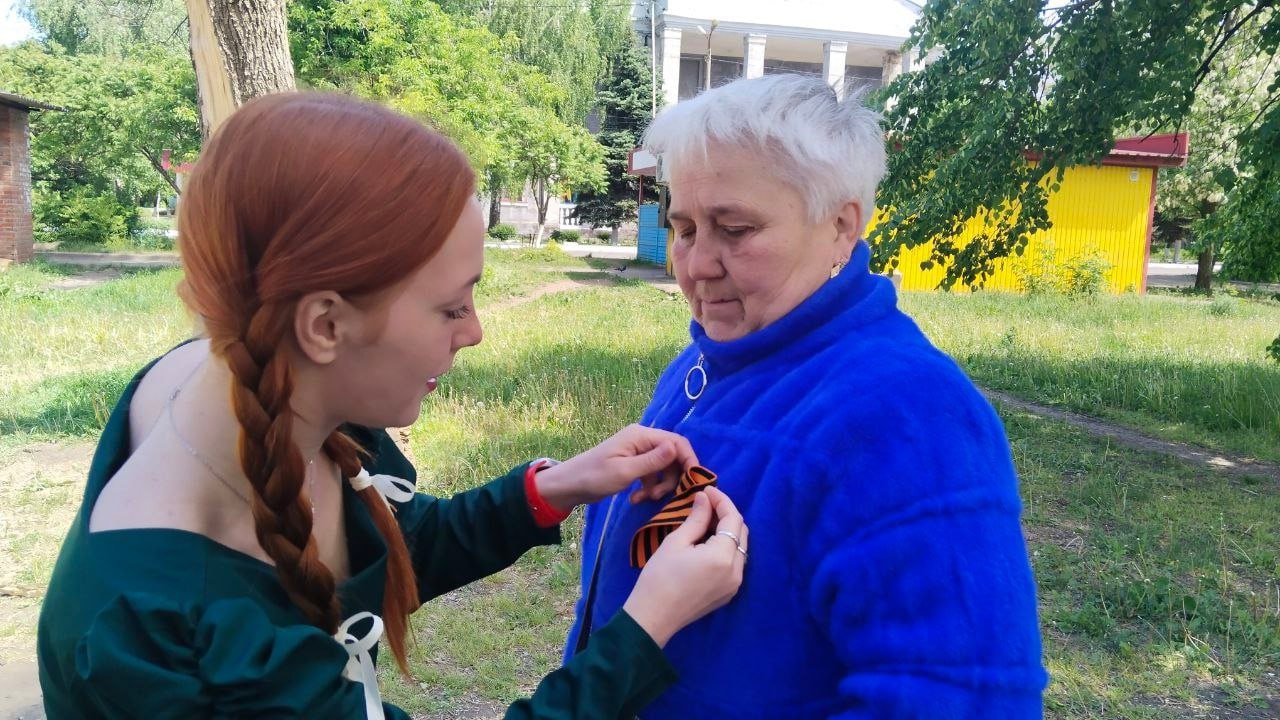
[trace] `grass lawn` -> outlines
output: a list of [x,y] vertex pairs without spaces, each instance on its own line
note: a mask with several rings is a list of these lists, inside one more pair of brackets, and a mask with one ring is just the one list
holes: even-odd
[[1280,330],[1280,302],[1273,299],[1246,300],[1221,294],[1213,299],[1169,294],[1105,297],[1094,301],[997,293],[959,294],[905,293],[902,303],[940,347],[957,359],[978,383],[1032,400],[1108,419],[1172,440],[1190,442],[1274,462],[1280,461],[1280,366],[1266,358],[1264,350]]
[[[1040,590],[1046,664],[1054,677],[1045,699],[1050,718],[1275,718],[1280,708],[1280,484],[1228,479],[1155,456],[1109,446],[1061,424],[1011,412],[1004,416],[1021,474],[1026,531]],[[585,288],[513,306],[508,299],[564,277],[537,269],[579,264],[541,251],[520,251],[523,255],[493,254],[479,300],[486,331],[485,344],[463,354],[410,433],[411,448],[427,490],[442,494],[473,486],[532,456],[568,456],[638,417],[659,370],[687,339],[684,301],[639,284]],[[1228,422],[1268,396],[1276,403],[1278,369],[1261,362],[1261,349],[1280,326],[1280,304],[1241,302],[1223,314],[1211,302],[1173,297],[1123,298],[1081,303],[989,295],[945,296],[911,294],[903,302],[937,341],[961,360],[980,381],[1034,399],[1110,416],[1153,432],[1203,441],[1266,457],[1267,417],[1233,430]],[[177,271],[141,272],[88,289],[47,290],[59,277],[39,266],[0,273],[0,558],[0,586],[39,591],[80,492],[87,446],[118,389],[138,365],[187,335],[190,325],[171,294]],[[579,519],[567,524],[565,545],[532,551],[512,569],[431,603],[416,615],[412,683],[383,666],[383,695],[425,717],[491,717],[556,666],[576,595]],[[0,597],[0,659],[29,651],[36,598]]]

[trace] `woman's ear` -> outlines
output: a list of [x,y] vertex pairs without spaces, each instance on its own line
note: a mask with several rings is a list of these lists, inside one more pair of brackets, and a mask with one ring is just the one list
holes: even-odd
[[847,262],[864,229],[862,208],[858,202],[851,200],[846,202],[838,208],[834,221],[836,234],[832,262],[840,264]]
[[294,316],[294,333],[298,348],[311,362],[322,365],[332,363],[343,341],[351,336],[350,324],[354,321],[353,312],[354,308],[337,293],[330,290],[305,294],[297,304]]

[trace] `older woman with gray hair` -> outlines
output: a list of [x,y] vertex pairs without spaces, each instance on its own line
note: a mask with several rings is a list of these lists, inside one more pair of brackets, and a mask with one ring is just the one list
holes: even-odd
[[[733,82],[670,108],[654,120],[645,145],[661,157],[668,175],[675,275],[690,307],[692,343],[664,370],[642,423],[686,435],[745,517],[752,534],[742,590],[734,602],[675,634],[665,650],[680,679],[639,714],[641,718],[742,719],[811,718],[1040,718],[1043,670],[1033,580],[1019,523],[1020,503],[1009,444],[996,413],[953,361],[936,349],[898,307],[892,282],[869,271],[870,250],[862,238],[885,165],[884,139],[876,115],[856,100],[841,101],[823,81],[799,76],[775,75]],[[626,492],[589,508],[583,538],[583,590],[566,657],[588,644],[593,619],[610,617],[624,602],[657,540],[650,528],[679,515],[682,498],[630,503]],[[737,542],[745,555],[746,538],[714,537],[707,542]]]

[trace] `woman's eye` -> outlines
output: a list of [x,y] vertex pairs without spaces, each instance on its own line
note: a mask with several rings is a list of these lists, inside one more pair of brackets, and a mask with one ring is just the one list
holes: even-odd
[[446,311],[446,316],[452,320],[460,320],[464,319],[470,315],[473,309],[468,305],[464,305],[457,308]]

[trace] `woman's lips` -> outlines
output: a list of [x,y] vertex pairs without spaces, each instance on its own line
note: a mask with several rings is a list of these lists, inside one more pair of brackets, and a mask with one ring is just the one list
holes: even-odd
[[742,307],[740,301],[733,299],[722,299],[718,300],[704,299],[700,302],[700,308],[698,312],[698,320],[704,324],[712,323],[721,324],[738,322],[742,316]]

